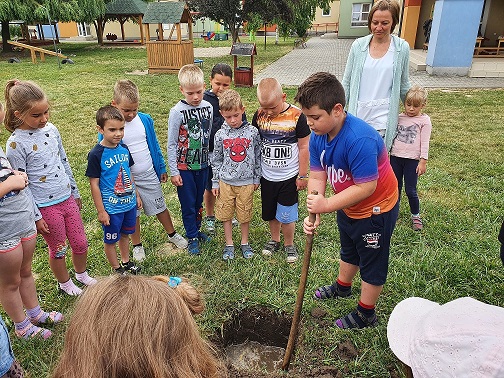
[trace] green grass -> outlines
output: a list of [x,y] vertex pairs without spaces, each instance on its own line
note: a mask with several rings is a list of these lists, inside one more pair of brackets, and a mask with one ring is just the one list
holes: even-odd
[[[399,362],[390,351],[386,338],[386,321],[395,304],[408,296],[420,296],[443,303],[461,296],[470,296],[495,305],[504,306],[504,270],[499,259],[497,235],[504,211],[502,198],[504,142],[502,130],[504,119],[503,90],[431,90],[426,110],[433,122],[430,157],[426,174],[418,181],[425,230],[419,234],[411,230],[406,200],[402,202],[399,218],[392,242],[389,278],[378,304],[379,327],[359,332],[341,331],[329,326],[333,319],[352,311],[357,298],[320,303],[311,300],[313,288],[334,281],[338,264],[338,237],[334,214],[326,215],[315,239],[302,319],[302,328],[292,367],[301,371],[323,365],[335,365],[345,377],[385,377],[391,374],[401,375]],[[101,106],[110,102],[114,81],[129,77],[140,87],[141,110],[153,116],[161,146],[166,146],[167,118],[169,109],[181,98],[175,74],[131,75],[135,70],[147,70],[146,51],[141,48],[103,48],[88,44],[60,44],[64,54],[71,54],[75,64],[58,67],[56,58],[47,57],[45,63],[32,64],[28,56],[19,64],[8,64],[3,58],[0,64],[0,83],[12,78],[35,80],[46,91],[52,105],[51,120],[60,130],[83,200],[83,217],[89,242],[89,271],[95,275],[108,275],[110,269],[103,253],[101,228],[97,220],[87,180],[84,175],[87,153],[97,141],[93,113]],[[268,226],[260,218],[260,197],[256,195],[256,208],[251,229],[251,243],[258,254],[250,262],[238,257],[230,264],[221,260],[221,250],[224,243],[222,228],[218,228],[216,237],[204,248],[202,256],[195,258],[183,253],[175,254],[167,253],[161,225],[153,218],[142,217],[143,239],[148,255],[144,265],[144,274],[187,275],[205,294],[208,310],[196,319],[205,337],[214,334],[233,312],[254,305],[264,305],[278,312],[293,313],[301,265],[288,266],[281,255],[268,259],[260,257],[260,249],[268,238]],[[46,377],[63,345],[65,325],[55,327],[54,337],[49,341],[24,341],[13,338],[13,349],[30,377]],[[57,309],[68,315],[75,300],[56,293],[56,283],[47,264],[47,249],[40,238],[33,265],[41,303],[45,309]],[[258,39],[258,54],[254,63],[257,71],[292,49],[292,40],[280,41],[279,46],[268,45],[266,52]],[[164,190],[176,227],[181,232],[180,206],[173,186],[166,184]],[[249,119],[258,106],[254,88],[237,88],[243,96]],[[358,350],[358,356],[348,361],[338,355],[338,345],[348,341]],[[228,55],[221,58],[205,58],[204,69],[207,78],[213,64],[223,61],[232,65],[232,57]],[[322,307],[329,315],[321,321],[311,317],[310,312],[314,307]],[[298,223],[296,241],[299,250],[303,249],[305,239]],[[305,193],[301,193],[300,219],[306,216]],[[4,146],[9,134],[4,129],[0,134],[0,145]],[[288,99],[292,101],[296,88],[286,88]],[[230,41],[215,41],[212,46],[230,46]],[[359,282],[355,280],[355,292],[359,290]]]

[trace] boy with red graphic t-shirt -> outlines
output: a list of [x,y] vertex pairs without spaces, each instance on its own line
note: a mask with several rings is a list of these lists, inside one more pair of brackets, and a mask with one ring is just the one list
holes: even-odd
[[[341,255],[338,278],[334,284],[319,287],[314,294],[315,299],[325,299],[351,296],[351,282],[359,270],[362,279],[361,294],[356,310],[341,318],[336,320],[335,325],[340,328],[362,328],[377,325],[375,306],[387,278],[390,241],[398,213],[398,190],[396,177],[391,167],[385,145],[381,137],[372,127],[362,120],[344,111],[345,95],[343,87],[333,74],[319,72],[310,76],[298,89],[296,100],[301,104],[302,110],[312,131],[310,142],[310,178],[308,182],[308,191],[317,190],[318,194],[308,194],[307,199],[307,210],[317,216],[314,224],[306,217],[303,225],[305,233],[312,234],[320,223],[320,214],[337,211],[337,222],[339,230],[341,246]],[[331,185],[334,195],[325,198],[326,181]]]

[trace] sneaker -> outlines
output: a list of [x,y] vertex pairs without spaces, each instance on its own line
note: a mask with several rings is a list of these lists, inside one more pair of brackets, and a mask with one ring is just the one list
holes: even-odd
[[297,252],[296,247],[295,245],[289,245],[284,247],[285,251],[287,255],[286,259],[287,263],[293,263],[297,261],[298,260],[298,256]]
[[238,220],[237,219],[233,217],[232,220],[232,226],[238,226],[239,224]]
[[127,273],[125,268],[123,267],[125,266],[119,266],[118,268],[114,269],[114,272],[120,275],[126,275]]
[[215,217],[208,217],[208,215],[205,219],[205,227],[208,232],[213,233],[215,230]]
[[188,251],[190,255],[198,255],[200,254],[199,243],[199,239],[197,238],[190,238],[188,242]]
[[274,252],[278,251],[280,247],[280,243],[273,240],[270,240],[270,241],[266,243],[264,247],[263,246],[262,254],[266,256],[271,256]]
[[245,259],[247,259],[251,258],[254,254],[252,249],[249,244],[242,244],[241,247],[242,254]]
[[139,245],[141,246],[135,246],[133,249],[133,259],[139,262],[145,259],[145,252],[143,246]]
[[168,240],[172,243],[178,248],[183,249],[187,248],[188,244],[187,240],[184,237],[177,233],[175,233],[172,237],[168,236]]
[[141,268],[141,267],[136,265],[131,261],[126,262],[128,263],[122,263],[122,267],[123,267],[125,272],[128,272],[134,275],[136,275],[140,272]]
[[234,259],[234,246],[228,246],[226,245],[223,250],[223,255],[222,257],[225,261]]
[[413,216],[411,217],[412,221],[412,227],[414,231],[419,231],[423,229],[423,223],[420,217],[421,216]]
[[202,242],[209,242],[211,239],[211,237],[206,234],[202,232],[199,232],[198,237],[199,241]]

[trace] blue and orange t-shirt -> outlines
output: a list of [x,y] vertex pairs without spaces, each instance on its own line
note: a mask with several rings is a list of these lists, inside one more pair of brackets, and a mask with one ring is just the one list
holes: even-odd
[[348,113],[342,128],[333,140],[327,143],[327,135],[317,135],[312,133],[310,141],[310,168],[311,172],[324,170],[334,193],[338,193],[353,185],[377,180],[377,187],[373,194],[356,204],[343,210],[350,218],[359,219],[367,218],[374,214],[389,212],[396,205],[398,198],[398,187],[397,180],[390,164],[386,148],[382,138],[375,130],[364,121]]

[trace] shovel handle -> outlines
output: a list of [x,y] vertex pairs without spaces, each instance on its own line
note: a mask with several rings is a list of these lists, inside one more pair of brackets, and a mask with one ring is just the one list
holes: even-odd
[[[282,370],[287,371],[290,363],[290,359],[293,353],[298,331],[303,302],[311,255],[313,244],[314,233],[306,235],[306,239],[303,262],[299,285],[297,295],[294,314],[292,322],[287,346],[282,365]],[[311,223],[314,223],[316,219],[316,214],[309,213],[309,219]],[[317,195],[319,191],[312,190],[311,194]]]

